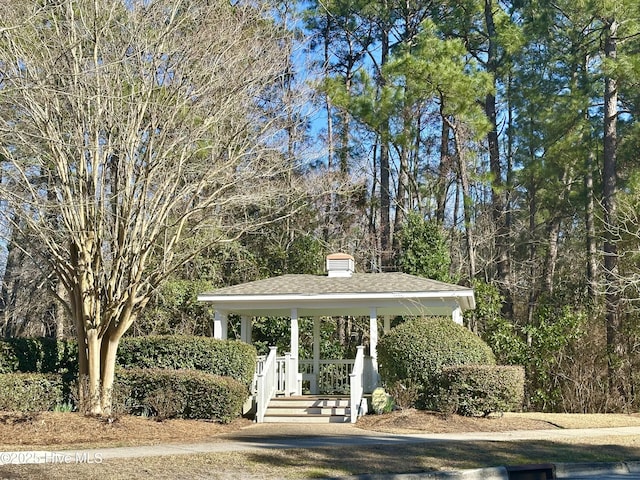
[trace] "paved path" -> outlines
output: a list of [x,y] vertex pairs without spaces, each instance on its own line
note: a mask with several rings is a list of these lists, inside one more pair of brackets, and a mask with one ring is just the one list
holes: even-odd
[[104,458],[125,458],[183,454],[257,450],[264,449],[313,448],[328,446],[387,445],[425,443],[443,441],[510,441],[580,439],[592,437],[640,435],[640,427],[624,427],[588,429],[527,430],[503,432],[477,432],[453,434],[394,434],[366,431],[347,424],[324,425],[310,424],[258,424],[230,434],[222,435],[213,442],[188,444],[165,444],[149,446],[109,448],[92,450],[65,451],[60,453],[92,453],[101,452]]
[[[313,448],[328,446],[396,445],[447,441],[508,441],[580,439],[591,437],[640,435],[640,427],[624,427],[593,429],[530,430],[503,432],[477,432],[457,434],[393,434],[374,432],[360,429],[348,424],[256,424],[239,431],[218,437],[213,442],[186,444],[166,444],[147,446],[55,451],[21,452],[0,452],[0,463],[49,463],[56,460],[63,461],[68,458],[109,459],[204,453],[248,451],[268,449]],[[632,462],[624,464],[557,465],[558,478],[570,480],[595,479],[609,479],[640,480],[640,462]],[[351,479],[466,479],[509,479],[503,466],[495,468],[443,473],[395,475],[355,476]]]

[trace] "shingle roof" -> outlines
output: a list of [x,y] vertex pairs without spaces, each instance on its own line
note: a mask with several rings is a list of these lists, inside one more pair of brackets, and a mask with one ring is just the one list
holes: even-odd
[[475,307],[473,289],[401,273],[381,273],[371,274],[355,273],[350,277],[336,277],[309,275],[285,275],[223,288],[199,295],[198,300],[212,303],[216,310],[254,316],[287,316],[294,308],[302,316],[369,315],[374,307],[379,315],[448,315],[459,306],[463,311]]
[[209,293],[216,296],[257,295],[306,295],[376,293],[419,292],[439,292],[468,291],[469,288],[397,272],[371,274],[355,273],[350,277],[333,277],[312,275],[290,274],[246,283],[219,289]]

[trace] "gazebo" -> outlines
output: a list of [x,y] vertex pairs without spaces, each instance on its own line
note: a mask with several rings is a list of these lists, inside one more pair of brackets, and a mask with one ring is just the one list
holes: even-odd
[[[259,367],[259,375],[268,376],[264,369],[274,368],[275,384],[265,388],[271,391],[260,392],[260,381],[258,385],[258,406],[260,410],[260,396],[266,404],[277,392],[285,396],[302,394],[302,381],[309,381],[310,393],[317,393],[322,383],[320,378],[321,364],[345,365],[351,384],[351,397],[354,395],[354,375],[358,376],[355,389],[370,393],[378,384],[377,344],[380,319],[384,332],[389,331],[391,318],[397,316],[450,316],[456,322],[461,324],[464,311],[475,308],[473,289],[398,272],[378,273],[355,273],[353,256],[338,253],[328,255],[326,261],[327,275],[289,274],[228,287],[197,296],[199,301],[211,303],[214,308],[214,337],[227,339],[228,316],[232,313],[241,317],[241,340],[250,343],[253,317],[289,317],[291,324],[290,351],[283,357],[278,357],[274,347],[267,358]],[[369,317],[369,353],[365,356],[364,347],[359,347],[356,359],[346,362],[320,359],[320,322],[323,317],[352,316]],[[304,363],[299,360],[299,318],[313,318],[313,359]]]

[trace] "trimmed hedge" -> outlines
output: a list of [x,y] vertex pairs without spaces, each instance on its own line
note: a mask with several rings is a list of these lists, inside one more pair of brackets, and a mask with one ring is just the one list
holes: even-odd
[[449,318],[417,318],[402,323],[381,337],[377,347],[380,376],[384,383],[389,386],[399,382],[417,385],[418,391],[417,408],[432,409],[438,408],[434,403],[438,396],[439,389],[437,381],[443,367],[453,365],[476,364],[495,364],[495,358],[490,348],[484,341],[464,327],[455,323]]
[[37,411],[48,411],[67,402],[69,397],[64,394],[66,389],[63,380],[62,375],[56,374],[22,373],[0,374],[0,410],[28,412]]
[[198,370],[221,376],[231,377],[241,382],[248,388],[253,380],[257,354],[254,346],[239,341],[215,339],[210,337],[182,336],[148,336],[144,337],[124,337],[120,343],[117,355],[117,365],[124,368],[138,368],[183,369]]
[[[114,407],[124,413],[143,413],[164,418],[207,418],[227,422],[239,415],[249,393],[249,388],[253,379],[257,355],[255,347],[241,342],[190,336],[156,336],[152,337],[125,337],[120,342],[116,362],[119,367],[116,379]],[[69,401],[71,388],[77,387],[77,346],[75,341],[59,341],[49,338],[14,338],[0,342],[0,410],[32,411],[52,409]]]
[[456,413],[467,416],[486,416],[491,413],[502,413],[508,411],[521,411],[524,398],[524,369],[519,366],[469,365],[443,367],[440,384],[444,396],[443,400],[450,413]]
[[193,370],[176,370],[155,368],[157,369],[120,369],[116,374],[113,396],[115,410],[120,413],[134,414],[152,416],[160,418],[214,419],[226,423],[239,416],[243,405],[249,394],[245,385],[235,379]]
[[[120,341],[116,361],[117,365],[126,368],[155,368],[200,370],[217,375],[233,377],[249,387],[253,379],[257,354],[254,346],[238,341],[216,339],[209,337],[185,336],[150,336],[146,337],[125,337]],[[75,341],[60,341],[50,338],[15,338],[0,341],[0,373],[22,372],[27,373],[62,373],[77,376],[78,367],[77,356],[77,345]]]
[[0,373],[12,373],[16,372],[31,373],[64,373],[77,374],[77,347],[75,342],[62,341],[51,338],[42,337],[40,338],[12,338],[0,341]]

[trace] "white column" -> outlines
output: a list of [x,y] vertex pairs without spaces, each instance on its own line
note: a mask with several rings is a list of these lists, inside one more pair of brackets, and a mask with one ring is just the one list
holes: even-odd
[[252,343],[252,321],[251,317],[245,316],[241,316],[241,341],[250,344]]
[[297,309],[293,308],[291,311],[291,335],[290,339],[291,369],[288,375],[289,383],[287,386],[287,390],[297,395],[301,394],[300,388],[298,386],[298,374],[299,370],[298,366],[299,350],[299,326]]
[[313,369],[314,379],[311,385],[311,394],[319,394],[318,385],[320,365],[320,347],[321,325],[321,321],[320,317],[314,317],[313,322]]
[[290,348],[290,352],[293,357],[298,358],[299,344],[299,333],[298,318],[297,309],[291,309],[291,325]]
[[372,388],[378,385],[378,371],[377,352],[378,334],[377,315],[377,311],[375,307],[370,308],[370,353],[372,369],[371,376],[371,386]]
[[227,333],[228,329],[228,318],[226,312],[216,310],[214,316],[214,338],[221,339],[228,339]]
[[458,305],[452,312],[452,318],[454,322],[458,324],[463,325],[463,314],[461,309]]
[[389,315],[385,316],[383,320],[384,321],[383,330],[384,328],[384,333],[388,333],[390,331],[391,327],[391,319]]

